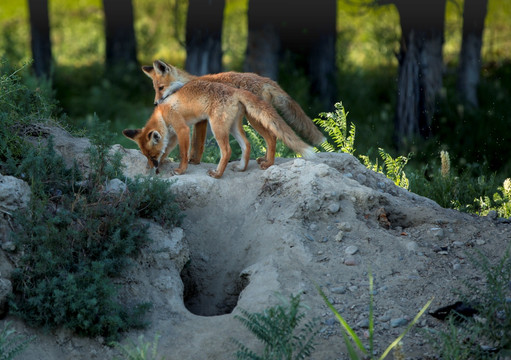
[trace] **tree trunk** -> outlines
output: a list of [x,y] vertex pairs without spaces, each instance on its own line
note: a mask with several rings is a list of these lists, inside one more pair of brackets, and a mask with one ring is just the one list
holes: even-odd
[[187,56],[185,64],[185,69],[190,73],[196,75],[202,75],[212,73],[217,73],[222,71],[222,58],[221,39],[224,7],[225,5],[225,0],[189,0],[189,3],[186,26],[186,46]]
[[244,71],[253,72],[272,79],[278,80],[280,40],[279,27],[281,21],[279,7],[275,8],[275,4],[278,0],[268,1],[270,0],[250,0],[248,11],[248,34],[247,47],[244,66]]
[[464,103],[471,107],[478,108],[477,88],[479,83],[479,79],[481,66],[481,57],[482,37],[487,9],[487,0],[465,0],[463,18],[463,32],[458,73],[457,89],[460,97]]
[[402,31],[400,52],[398,56],[399,65],[397,107],[396,112],[395,135],[399,147],[413,141],[414,137],[421,136],[426,139],[431,133],[431,123],[435,113],[437,96],[442,86],[442,77],[443,67],[442,50],[445,19],[445,0],[397,0],[395,3],[399,11]]
[[28,3],[29,7],[31,31],[31,48],[34,61],[33,66],[35,72],[38,77],[45,77],[49,79],[50,75],[52,58],[48,9],[48,0],[29,0]]
[[106,63],[108,68],[119,64],[123,65],[134,64],[138,66],[136,50],[136,42],[133,22],[134,20],[132,2],[131,0],[103,0],[105,19],[106,53]]

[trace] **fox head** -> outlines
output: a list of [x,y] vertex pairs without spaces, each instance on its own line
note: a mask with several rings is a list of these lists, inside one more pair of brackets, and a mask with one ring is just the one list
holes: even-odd
[[123,135],[137,143],[141,151],[148,161],[147,165],[149,169],[155,168],[157,174],[159,164],[163,161],[162,157],[166,151],[170,136],[169,131],[163,119],[161,111],[157,108],[153,113],[151,117],[142,129],[127,129],[123,130]]
[[152,79],[155,92],[154,106],[158,105],[161,101],[163,99],[176,90],[174,89],[169,89],[172,83],[179,80],[177,71],[175,67],[171,66],[160,60],[156,60],[153,62],[153,66],[142,66],[142,69],[145,74]]

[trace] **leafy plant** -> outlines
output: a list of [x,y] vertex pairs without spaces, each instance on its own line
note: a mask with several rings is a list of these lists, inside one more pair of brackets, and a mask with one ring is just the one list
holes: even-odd
[[361,155],[359,156],[362,160],[365,166],[373,171],[381,173],[393,181],[396,185],[401,187],[405,189],[409,189],[409,181],[404,171],[404,168],[410,159],[411,157],[411,153],[407,156],[400,156],[393,158],[390,154],[386,152],[381,147],[378,150],[380,156],[383,160],[383,165],[378,165],[378,161],[376,159],[376,163],[372,163],[368,155]]
[[0,332],[0,360],[11,360],[15,358],[22,353],[31,341],[33,341],[34,337],[25,337],[18,335],[16,335],[16,331],[10,327],[10,323],[6,322],[3,328]]
[[[342,334],[350,359],[360,359],[364,358],[375,359],[374,342],[374,322],[373,287],[373,278],[370,272],[369,277],[370,302],[369,304],[369,338],[369,347],[367,348],[363,345],[362,341],[331,303],[322,290],[318,286],[318,290],[324,301],[337,318],[342,328]],[[430,305],[433,300],[431,298],[408,325],[404,331],[390,344],[379,358],[380,359],[386,358],[392,349],[396,347],[409,330],[413,327],[418,320]],[[363,353],[365,357],[360,357],[356,349]]]
[[122,359],[127,360],[164,360],[164,358],[158,356],[157,347],[158,349],[158,341],[160,336],[157,334],[152,342],[144,342],[144,336],[140,335],[138,338],[138,344],[131,340],[128,345],[123,345],[117,342],[112,344],[121,351],[123,355]]
[[475,200],[476,203],[480,209],[481,214],[485,215],[489,213],[489,211],[494,210],[497,212],[498,216],[505,218],[511,218],[511,178],[507,178],[503,183],[503,185],[497,188],[497,192],[495,192],[491,198],[488,196],[481,196]]
[[300,304],[300,295],[291,295],[289,302],[266,309],[263,313],[251,313],[241,308],[242,316],[234,315],[256,338],[264,344],[264,349],[263,354],[259,355],[238,341],[234,340],[238,346],[238,350],[236,353],[237,359],[270,360],[279,360],[304,359],[310,355],[314,349],[314,339],[318,332],[317,326],[317,322],[313,320],[307,322],[301,326],[300,325],[305,318],[305,313],[300,311],[302,307]]
[[334,142],[334,144],[332,144],[327,141],[321,145],[326,152],[334,152],[339,151],[353,155],[355,151],[354,145],[356,129],[354,123],[350,123],[350,127],[348,131],[347,118],[347,114],[344,107],[340,101],[334,105],[335,109],[335,112],[324,112],[319,114],[320,118],[314,119],[314,122],[322,127],[328,134]]

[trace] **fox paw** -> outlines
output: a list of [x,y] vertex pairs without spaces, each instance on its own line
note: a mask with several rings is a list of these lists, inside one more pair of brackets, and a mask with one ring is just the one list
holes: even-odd
[[212,177],[217,179],[221,177],[222,175],[223,174],[219,174],[216,170],[209,170],[208,173],[208,175]]
[[269,161],[265,161],[260,163],[259,164],[259,165],[262,170],[266,170],[267,169],[275,163]]
[[177,175],[182,175],[185,171],[187,169],[183,169],[177,168],[173,170],[173,173]]
[[201,160],[199,159],[195,159],[191,158],[189,161],[190,164],[196,165],[200,164]]

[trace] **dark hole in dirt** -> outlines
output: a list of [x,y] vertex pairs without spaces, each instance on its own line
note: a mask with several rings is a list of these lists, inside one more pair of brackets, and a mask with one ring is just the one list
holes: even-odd
[[181,272],[181,276],[184,286],[184,293],[183,298],[185,306],[191,313],[202,316],[214,316],[227,314],[231,313],[237,304],[240,293],[248,284],[248,278],[240,276],[240,271],[231,271],[227,269],[224,271],[220,271],[203,259],[193,259],[193,256],[189,263],[185,266]]

